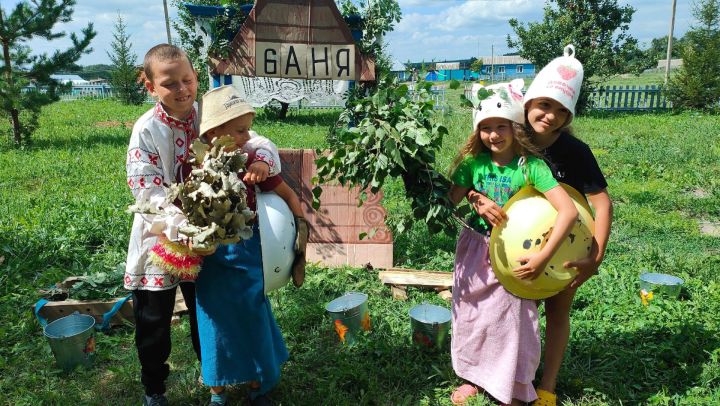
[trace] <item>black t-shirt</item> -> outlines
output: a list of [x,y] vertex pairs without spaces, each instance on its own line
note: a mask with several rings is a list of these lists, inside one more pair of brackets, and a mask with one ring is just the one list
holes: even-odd
[[607,187],[607,183],[601,171],[597,162],[588,145],[568,133],[563,131],[557,140],[551,145],[543,151],[544,157],[554,176],[558,181],[568,184],[584,195],[586,194],[599,192]]

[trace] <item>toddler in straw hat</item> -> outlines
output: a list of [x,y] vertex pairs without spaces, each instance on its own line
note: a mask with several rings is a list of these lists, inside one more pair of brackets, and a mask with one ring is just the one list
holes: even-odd
[[[266,394],[279,380],[281,366],[288,358],[288,352],[264,291],[261,245],[258,228],[254,225],[252,238],[235,244],[220,245],[212,255],[206,257],[196,282],[197,312],[202,358],[202,374],[204,383],[211,387],[211,404],[224,405],[227,398],[224,388],[228,384],[247,383],[251,385],[251,404],[263,404],[268,401]],[[304,276],[305,257],[304,253],[308,232],[298,197],[279,176],[280,168],[279,158],[271,152],[276,149],[270,141],[251,130],[255,112],[233,86],[223,86],[207,92],[201,100],[199,134],[209,144],[217,137],[230,136],[235,140],[235,147],[248,154],[247,169],[240,177],[248,185],[257,186],[260,191],[273,191],[286,201],[295,218],[297,229],[295,262],[293,266],[293,282],[299,287]],[[250,210],[255,210],[255,187],[248,187],[247,203]]]
[[[537,396],[532,383],[540,358],[540,347],[537,306],[534,300],[518,298],[504,288],[493,272],[489,257],[489,230],[500,222],[482,218],[477,200],[468,199],[474,210],[467,222],[472,228],[462,229],[457,243],[453,283],[452,320],[453,330],[451,350],[453,368],[458,376],[466,381],[450,395],[453,404],[463,404],[482,390],[502,403],[515,405],[535,400]],[[558,213],[551,233],[544,247],[537,253],[523,257],[514,272],[520,279],[532,279],[542,271],[563,240],[567,237],[578,213],[571,199],[553,177],[547,165],[539,158],[531,155],[533,151],[521,124],[524,120],[522,88],[523,79],[484,87],[475,84],[472,89],[473,115],[473,131],[453,164],[450,199],[457,204],[471,191],[483,192],[497,204],[501,206],[524,186],[531,185],[545,196]]]

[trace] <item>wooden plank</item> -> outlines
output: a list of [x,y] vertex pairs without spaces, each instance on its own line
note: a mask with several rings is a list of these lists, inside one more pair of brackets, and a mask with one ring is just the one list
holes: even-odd
[[601,99],[600,108],[603,110],[608,110],[609,100],[608,86],[604,86],[600,88],[600,95]]
[[643,110],[643,111],[648,109],[647,102],[648,96],[649,94],[647,90],[647,86],[638,86],[638,94],[637,107],[639,110]]
[[[40,315],[50,322],[69,315],[76,311],[82,314],[88,314],[95,318],[97,323],[103,323],[103,315],[111,309],[122,297],[106,300],[80,300],[70,299],[59,301],[49,301],[40,311]],[[127,322],[134,323],[133,303],[132,298],[125,302],[111,320],[110,325],[113,326],[123,325]],[[188,310],[179,286],[176,290],[176,297],[173,314],[178,315],[184,314]],[[69,277],[60,284],[68,287],[79,280],[83,277]],[[34,304],[31,309],[34,311]]]
[[655,87],[656,86],[652,85],[647,88],[651,89],[649,91],[650,98],[649,105],[650,110],[654,110],[655,108],[654,103],[655,105],[655,96],[656,94]]
[[446,287],[452,287],[453,281],[453,272],[423,271],[409,269],[391,268],[387,270],[378,272],[378,276],[384,284],[411,286]]
[[[60,301],[49,301],[40,311],[40,315],[50,322],[69,315],[76,311],[82,314],[92,315],[95,318],[97,323],[102,323],[102,318],[103,314],[109,311],[120,298],[116,298],[108,301],[83,301],[71,299]],[[134,322],[134,317],[132,305],[132,298],[126,302],[114,316],[109,324],[112,326],[124,324],[126,321],[131,323]]]

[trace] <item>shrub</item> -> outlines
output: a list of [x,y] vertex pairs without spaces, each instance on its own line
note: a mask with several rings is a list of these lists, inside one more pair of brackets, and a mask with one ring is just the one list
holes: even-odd
[[718,109],[720,101],[720,66],[718,62],[720,58],[720,0],[704,0],[696,5],[693,15],[700,21],[700,26],[692,28],[685,36],[686,41],[681,53],[683,64],[679,70],[671,79],[669,83],[668,96],[675,108],[706,109]]

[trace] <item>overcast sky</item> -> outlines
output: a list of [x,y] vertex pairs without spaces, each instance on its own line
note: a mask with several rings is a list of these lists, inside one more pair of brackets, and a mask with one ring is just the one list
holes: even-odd
[[[525,22],[542,20],[544,2],[537,0],[399,0],[402,10],[403,18],[392,33],[387,36],[388,48],[394,60],[401,62],[462,59],[478,56],[490,55],[492,45],[496,56],[511,51],[506,44],[506,35],[512,33],[508,23],[510,17]],[[134,51],[140,60],[146,51],[155,44],[167,41],[162,0],[77,0],[72,22],[55,28],[67,32],[77,32],[92,21],[98,34],[91,44],[93,52],[82,57],[78,63],[85,65],[110,62],[106,53],[110,48],[116,19],[119,13],[125,19]],[[630,4],[635,10],[630,32],[642,45],[647,45],[651,39],[668,35],[673,0],[618,0],[619,5]],[[677,5],[674,35],[680,38],[694,22],[692,15],[693,0],[677,0]],[[58,47],[66,47],[70,40],[57,40],[50,42],[34,39],[29,45],[37,52],[51,52]],[[17,4],[18,0],[0,0],[4,14]],[[175,18],[178,10],[170,3],[170,18]]]

